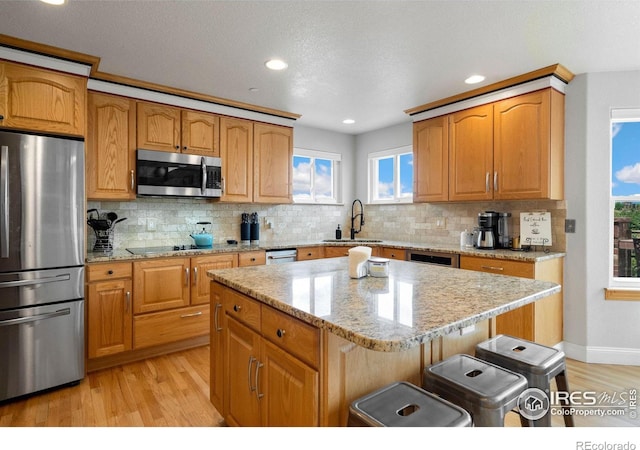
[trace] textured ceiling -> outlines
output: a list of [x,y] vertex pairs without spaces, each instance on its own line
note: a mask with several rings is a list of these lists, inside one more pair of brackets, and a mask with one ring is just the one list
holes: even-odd
[[[0,1],[0,33],[100,57],[100,71],[300,114],[299,124],[355,134],[411,120],[403,110],[472,89],[462,81],[475,72],[488,77],[479,87],[559,62],[575,73],[640,69],[640,1],[409,1],[146,1],[68,0],[64,7],[55,7],[35,1]],[[282,72],[270,72],[263,63],[272,56],[286,60],[290,67]],[[355,118],[355,125],[342,125],[343,118]]]

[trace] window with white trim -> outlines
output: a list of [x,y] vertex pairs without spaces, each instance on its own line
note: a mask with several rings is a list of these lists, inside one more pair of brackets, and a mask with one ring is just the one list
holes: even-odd
[[293,203],[306,203],[333,204],[341,202],[340,171],[341,154],[336,153],[294,148],[293,161]]
[[611,111],[611,174],[610,213],[610,228],[612,237],[609,241],[611,246],[610,273],[610,287],[619,287],[640,288],[640,109],[620,109]]
[[385,203],[412,202],[413,198],[413,153],[411,145],[368,154],[369,203]]

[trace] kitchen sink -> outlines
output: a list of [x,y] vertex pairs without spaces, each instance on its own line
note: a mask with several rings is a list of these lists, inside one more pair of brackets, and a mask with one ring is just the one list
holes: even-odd
[[383,242],[382,240],[378,239],[326,239],[322,241],[324,242],[339,243],[359,243],[357,242],[364,243],[379,243]]

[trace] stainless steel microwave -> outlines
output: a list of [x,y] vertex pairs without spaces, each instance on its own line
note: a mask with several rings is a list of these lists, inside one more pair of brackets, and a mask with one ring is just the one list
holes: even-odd
[[219,198],[222,193],[221,159],[217,157],[211,157],[188,154],[138,149],[136,153],[137,190],[138,196],[160,196],[206,198]]

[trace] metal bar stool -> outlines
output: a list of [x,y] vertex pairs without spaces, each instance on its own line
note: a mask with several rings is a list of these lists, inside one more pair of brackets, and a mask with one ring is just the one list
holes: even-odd
[[467,411],[408,382],[396,382],[354,401],[350,406],[349,413],[348,426],[353,427],[367,426],[374,427],[468,427],[472,426],[471,417]]
[[[498,335],[477,345],[475,351],[476,357],[508,369],[522,375],[527,379],[529,388],[535,388],[539,389],[549,396],[551,379],[555,378],[558,391],[569,393],[569,388],[566,373],[565,355],[562,351],[526,340],[505,335]],[[567,395],[566,398],[561,398],[565,426],[570,427],[575,426]],[[551,426],[551,416],[549,408],[544,416],[530,422],[530,426]]]
[[425,369],[423,376],[423,388],[444,398],[470,412],[475,426],[504,426],[504,416],[517,405],[519,396],[527,387],[527,382],[524,376],[485,361],[463,354],[459,354],[450,357]]

